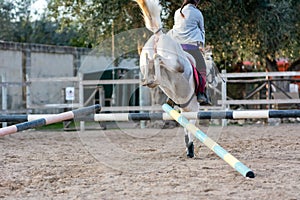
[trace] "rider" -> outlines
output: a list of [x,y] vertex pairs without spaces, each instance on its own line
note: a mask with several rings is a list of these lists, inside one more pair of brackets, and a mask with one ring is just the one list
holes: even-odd
[[[205,41],[205,37],[204,20],[203,16],[201,12],[197,7],[200,0],[184,0],[180,9],[176,10],[174,17],[174,25],[172,29],[168,33],[172,38],[179,42],[185,51],[189,53],[194,57],[196,61],[197,69],[201,75],[203,81],[202,82],[205,86],[206,80],[206,67],[202,52],[204,47]],[[204,90],[197,92],[197,99],[200,104],[211,104],[211,103]]]

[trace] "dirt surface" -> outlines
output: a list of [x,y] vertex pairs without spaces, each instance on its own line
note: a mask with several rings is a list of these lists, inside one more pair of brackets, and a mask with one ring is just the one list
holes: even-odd
[[224,127],[217,136],[213,136],[221,146],[254,171],[256,177],[253,179],[245,178],[212,152],[196,141],[196,158],[187,159],[185,153],[183,129],[179,127],[171,129],[143,129],[137,128],[117,130],[75,132],[29,130],[0,138],[0,199],[123,199],[239,199],[281,199],[289,200],[300,199],[300,137],[299,124],[289,124],[277,126],[254,125],[250,126],[234,126]]

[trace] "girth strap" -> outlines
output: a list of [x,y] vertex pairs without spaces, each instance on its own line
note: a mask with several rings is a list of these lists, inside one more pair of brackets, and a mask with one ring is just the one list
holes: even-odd
[[175,105],[176,105],[182,108],[187,107],[192,100],[194,96],[194,95],[193,93],[187,102],[183,104],[179,104],[175,103],[172,99],[168,98],[166,102],[166,103],[172,107],[173,109]]

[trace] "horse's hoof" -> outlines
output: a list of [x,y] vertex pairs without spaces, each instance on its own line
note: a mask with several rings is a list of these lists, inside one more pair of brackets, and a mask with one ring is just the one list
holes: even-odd
[[193,142],[191,142],[188,144],[187,153],[187,157],[192,158],[194,157],[194,147]]

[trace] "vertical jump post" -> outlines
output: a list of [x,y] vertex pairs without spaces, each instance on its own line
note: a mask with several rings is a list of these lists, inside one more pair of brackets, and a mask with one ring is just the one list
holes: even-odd
[[179,123],[190,132],[205,145],[215,153],[226,162],[237,171],[245,177],[252,178],[256,177],[255,176],[252,170],[250,169],[220,146],[219,144],[215,142],[199,129],[193,124],[191,124],[187,118],[180,114],[167,104],[164,104],[162,107],[165,112],[166,112]]

